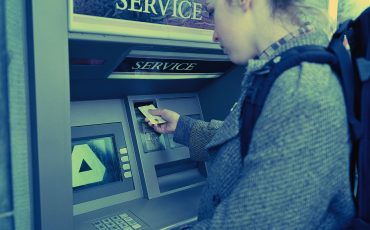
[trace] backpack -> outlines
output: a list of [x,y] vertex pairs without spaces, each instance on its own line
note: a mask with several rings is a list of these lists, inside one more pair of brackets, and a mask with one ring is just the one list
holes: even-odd
[[286,51],[280,55],[280,58],[269,61],[264,67],[252,74],[263,76],[253,78],[253,90],[247,90],[245,98],[242,107],[240,118],[241,122],[240,130],[241,154],[243,159],[247,155],[255,124],[261,112],[269,92],[277,77],[286,70],[298,65],[302,62],[308,62],[325,64],[329,64],[338,77],[340,83],[342,87],[345,102],[350,134],[352,142],[351,163],[351,183],[357,210],[357,214],[352,224],[351,229],[370,229],[370,6],[355,20],[348,20],[340,25],[331,40],[328,47],[324,47],[311,45],[296,47]]

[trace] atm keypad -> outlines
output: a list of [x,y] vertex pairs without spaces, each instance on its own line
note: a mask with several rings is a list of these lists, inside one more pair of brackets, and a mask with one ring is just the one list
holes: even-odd
[[127,213],[122,213],[120,214],[115,216],[109,217],[93,222],[92,224],[96,229],[101,230],[122,230],[120,229],[127,230],[134,230],[132,229],[138,230],[136,229],[142,230],[144,229],[142,225],[139,223]]

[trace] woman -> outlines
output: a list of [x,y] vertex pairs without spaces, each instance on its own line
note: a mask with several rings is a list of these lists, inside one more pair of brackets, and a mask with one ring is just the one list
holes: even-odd
[[353,218],[355,211],[351,193],[349,175],[349,164],[350,146],[343,95],[336,77],[328,65],[303,63],[284,72],[274,84],[255,127],[248,154],[243,160],[240,153],[240,139],[239,134],[241,105],[250,80],[251,73],[259,69],[267,62],[292,47],[311,44],[326,46],[328,42],[328,36],[323,32],[328,23],[323,23],[319,13],[312,14],[315,8],[312,4],[296,0],[213,0],[208,3],[208,11],[213,14],[215,23],[214,40],[220,43],[221,47],[234,63],[248,65],[242,85],[241,95],[235,107],[223,122],[216,121],[206,122],[194,120],[165,109],[152,110],[151,114],[160,116],[168,122],[159,126],[150,124],[159,133],[174,133],[175,141],[189,146],[192,158],[196,160],[209,160],[209,175],[200,204],[198,220],[191,228],[196,229],[341,229],[347,227]]

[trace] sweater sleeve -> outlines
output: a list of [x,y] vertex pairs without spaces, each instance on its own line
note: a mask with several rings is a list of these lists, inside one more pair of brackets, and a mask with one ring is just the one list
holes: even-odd
[[[337,200],[344,198],[339,194],[349,193],[350,188],[348,176],[350,147],[348,141],[348,133],[344,103],[342,93],[339,85],[328,66],[319,66],[304,63],[302,68],[296,67],[285,72],[276,82],[271,90],[262,112],[256,124],[251,143],[250,151],[245,159],[239,182],[228,196],[222,197],[220,202],[211,218],[202,220],[193,225],[191,229],[318,229],[326,225],[321,221],[330,219],[330,212],[338,215],[344,210],[354,213],[353,206],[345,207],[339,204],[349,204],[348,200]],[[332,216],[333,222],[339,224],[333,229],[339,229],[347,225],[349,221],[348,217]],[[349,188],[344,193],[343,188]],[[235,144],[240,140],[234,139]]]
[[209,155],[205,148],[205,147],[210,141],[216,132],[218,128],[222,126],[223,121],[211,120],[210,122],[206,122],[201,120],[195,120],[189,117],[185,116],[180,116],[175,132],[174,137],[174,141],[189,147],[190,155],[191,159],[198,161],[204,161],[208,159]]

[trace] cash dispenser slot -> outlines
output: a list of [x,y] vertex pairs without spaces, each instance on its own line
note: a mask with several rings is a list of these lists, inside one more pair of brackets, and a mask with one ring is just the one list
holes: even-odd
[[207,175],[205,165],[204,163],[193,161],[188,158],[186,159],[155,165],[155,169],[158,181],[159,188],[161,193],[196,184],[200,183],[205,181]]

